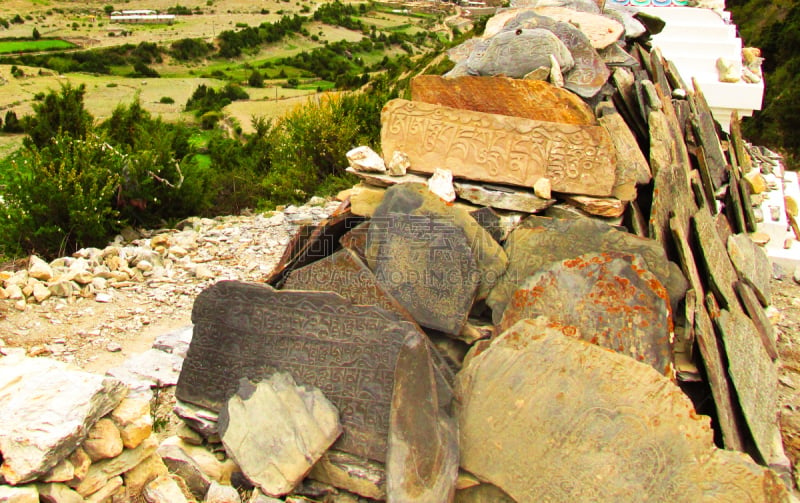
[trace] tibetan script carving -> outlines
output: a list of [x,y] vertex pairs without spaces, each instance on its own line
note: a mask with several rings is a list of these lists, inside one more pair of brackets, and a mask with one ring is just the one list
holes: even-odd
[[194,334],[176,390],[178,399],[217,411],[236,392],[240,378],[262,380],[278,370],[290,373],[300,385],[318,387],[338,409],[344,432],[334,448],[379,461],[385,461],[395,367],[398,353],[406,337],[420,335],[419,328],[395,314],[375,306],[355,306],[337,294],[320,292],[277,291],[268,286],[231,281],[222,281],[205,290],[197,297],[193,310]]
[[539,178],[548,177],[553,191],[606,197],[612,194],[615,176],[616,156],[611,138],[603,126],[587,126],[563,124],[461,110],[411,101],[396,99],[387,103],[382,111],[382,152],[404,151],[409,157],[414,170],[429,173],[438,167],[451,170],[456,177],[531,187]]

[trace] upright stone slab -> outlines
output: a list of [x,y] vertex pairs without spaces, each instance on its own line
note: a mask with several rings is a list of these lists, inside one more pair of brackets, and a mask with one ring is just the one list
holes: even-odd
[[731,262],[725,247],[725,242],[721,239],[711,216],[706,209],[699,209],[692,218],[692,230],[699,246],[702,263],[707,274],[711,288],[718,300],[726,306],[734,306],[738,310],[738,301],[732,285],[738,280],[737,274]]
[[733,265],[740,277],[748,282],[753,288],[762,304],[767,307],[771,302],[771,291],[770,284],[772,267],[764,249],[755,244],[747,234],[735,234],[727,238],[727,251]]
[[689,94],[689,101],[692,108],[692,116],[691,121],[694,134],[705,153],[709,173],[715,190],[721,189],[728,177],[728,167],[721,146],[712,114],[704,96],[696,81],[693,77],[692,81],[695,91]]
[[123,383],[115,379],[81,371],[58,361],[46,358],[29,358],[22,356],[0,356],[0,446],[0,475],[9,484],[16,485],[31,481],[46,473],[69,455],[86,437],[89,430],[101,417],[109,413],[124,397],[128,390]]
[[339,411],[344,433],[335,444],[337,449],[383,462],[386,455],[390,405],[394,384],[394,371],[398,352],[407,336],[420,333],[418,328],[398,315],[374,306],[356,306],[335,293],[284,291],[276,291],[267,286],[223,280],[203,291],[196,299],[192,314],[195,331],[176,391],[177,399],[218,411],[226,400],[235,393],[241,378],[262,379],[279,370],[290,373],[299,385],[318,387]]
[[679,388],[655,370],[628,357],[564,335],[556,323],[523,320],[494,340],[488,348],[473,358],[458,377],[461,467],[483,480],[496,485],[516,501],[581,501],[608,502],[629,501],[633,495],[645,495],[654,501],[784,501],[789,496],[775,473],[739,456],[715,448],[708,417],[697,415],[689,399]]
[[550,67],[550,54],[554,55],[560,67],[565,71],[573,67],[574,61],[567,47],[553,34],[547,30],[539,29],[523,29],[516,32],[502,32],[489,38],[486,43],[477,50],[472,51],[466,61],[466,65],[469,74],[485,76],[504,75],[514,78],[522,78],[529,73],[541,67]]
[[453,177],[523,186],[530,188],[541,178],[549,178],[553,191],[600,196],[610,196],[613,188],[616,157],[612,141],[605,129],[600,126],[588,126],[554,123],[500,115],[467,111],[423,103],[396,99],[387,103],[382,112],[381,142],[383,153],[401,150],[411,158],[412,170],[430,173],[437,167],[452,170]]
[[777,366],[767,352],[755,327],[749,318],[741,312],[722,309],[714,320],[721,335],[728,361],[728,370],[746,421],[756,445],[757,450],[763,460],[773,460],[774,441],[778,432],[778,371]]
[[635,256],[611,252],[599,254],[586,254],[575,258],[548,264],[524,281],[505,310],[499,330],[504,331],[523,319],[544,316],[562,326],[565,334],[576,337],[648,364],[664,375],[674,376],[672,356],[673,350],[671,338],[672,324],[667,293],[652,273],[645,269],[641,260]]
[[366,251],[368,263],[381,284],[421,325],[452,334],[459,334],[474,300],[486,297],[504,271],[507,263],[505,253],[499,245],[466,211],[447,205],[424,186],[417,184],[405,184],[390,187],[370,222]]
[[755,291],[747,282],[739,281],[733,286],[742,304],[744,311],[754,324],[757,329],[766,350],[773,362],[778,359],[779,355],[776,344],[776,335],[771,322],[759,302]]
[[624,120],[611,103],[601,104],[602,114],[598,120],[603,127],[609,132],[617,152],[617,165],[614,190],[614,196],[619,199],[628,201],[634,199],[636,195],[636,185],[649,183],[652,178],[650,167],[639,146],[633,133]]
[[620,39],[624,33],[624,28],[622,24],[610,18],[594,13],[582,12],[572,9],[564,7],[548,7],[537,8],[535,12],[540,15],[546,16],[555,20],[574,25],[579,27],[589,40],[592,46],[596,49],[603,49],[614,43]]
[[242,379],[237,394],[230,398],[220,413],[219,431],[226,451],[240,467],[247,478],[262,490],[265,494],[277,497],[291,492],[339,435],[341,431],[337,410],[319,389],[298,386],[290,374],[280,372],[259,383],[252,383],[246,379]]
[[550,262],[574,258],[586,253],[621,252],[640,256],[648,268],[668,291],[672,304],[676,304],[686,290],[685,281],[676,266],[670,265],[662,247],[655,241],[617,230],[606,224],[583,218],[570,220],[535,217],[530,217],[507,238],[504,247],[509,258],[509,266],[506,273],[487,299],[487,304],[491,307],[494,323],[500,323],[505,308],[511,297],[524,280]]
[[514,79],[502,76],[490,77],[466,76],[455,78],[446,78],[435,75],[418,75],[411,80],[412,100],[454,108],[501,115],[514,116],[543,121],[580,125],[595,125],[597,122],[591,108],[575,94],[543,81]]

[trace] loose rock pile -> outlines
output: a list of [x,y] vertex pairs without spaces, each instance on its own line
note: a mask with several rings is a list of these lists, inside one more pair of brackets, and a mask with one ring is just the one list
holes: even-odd
[[325,222],[299,231],[266,282],[218,281],[197,295],[192,313],[193,335],[176,385],[177,412],[187,427],[159,447],[158,455],[185,484],[183,495],[166,477],[145,487],[146,501],[239,501],[229,485],[252,489],[251,501],[566,501],[621,501],[640,495],[653,500],[788,501],[791,468],[783,452],[777,421],[775,334],[762,309],[770,302],[768,259],[749,237],[756,223],[748,180],[756,179],[747,149],[735,126],[723,143],[700,90],[684,85],[670,64],[643,44],[648,30],[658,30],[658,20],[611,7],[601,12],[594,3],[570,2],[570,8],[526,6],[501,11],[487,25],[486,35],[450,52],[458,64],[448,77],[424,76],[412,81],[412,99],[387,102],[382,118],[382,158],[362,147],[348,154],[352,169],[364,182],[340,196],[345,201]]

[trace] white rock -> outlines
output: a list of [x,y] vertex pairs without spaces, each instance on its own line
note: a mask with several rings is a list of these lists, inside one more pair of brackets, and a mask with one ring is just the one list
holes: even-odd
[[205,497],[204,503],[241,503],[241,498],[236,489],[229,485],[222,485],[214,481],[212,481],[206,494]]
[[35,255],[30,255],[28,273],[30,277],[47,282],[53,278],[53,271],[50,265],[42,259]]
[[552,194],[551,193],[551,181],[547,178],[539,178],[533,185],[534,194],[539,197],[543,199],[550,199]]
[[434,172],[427,182],[428,189],[446,202],[454,202],[456,195],[452,180],[452,172],[446,169],[436,168]]
[[136,268],[141,271],[143,272],[147,272],[153,270],[153,264],[148,260],[141,260],[136,263]]
[[739,81],[742,73],[741,65],[726,58],[721,57],[716,60],[716,66],[718,73],[718,80],[721,82],[726,82],[731,83]]
[[565,83],[561,67],[558,62],[556,58],[553,54],[550,54],[550,60],[551,64],[550,71],[549,80],[552,85],[559,88],[563,88]]
[[143,493],[144,499],[149,503],[186,503],[187,500],[176,481],[167,475],[162,475],[157,478],[145,486]]
[[5,288],[7,298],[11,300],[15,300],[24,299],[24,295],[21,286],[17,284],[11,284]]
[[194,270],[194,274],[197,279],[202,280],[206,280],[215,278],[214,274],[209,267],[204,264],[198,264]]
[[97,292],[95,295],[95,301],[99,303],[109,303],[113,301],[113,298],[111,294],[103,292]]
[[31,485],[15,487],[3,485],[0,485],[0,502],[5,503],[39,503],[39,494],[36,485]]
[[370,148],[366,146],[359,146],[347,152],[346,156],[351,167],[358,171],[375,172],[386,173],[386,166],[382,158]]
[[393,176],[404,176],[412,165],[407,154],[401,151],[394,151],[388,165],[388,173]]

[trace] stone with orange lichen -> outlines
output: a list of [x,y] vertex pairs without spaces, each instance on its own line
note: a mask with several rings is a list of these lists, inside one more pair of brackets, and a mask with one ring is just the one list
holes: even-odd
[[650,365],[661,373],[669,376],[673,374],[672,362],[671,321],[666,290],[638,257],[614,252],[581,255],[575,258],[549,264],[523,282],[521,287],[515,292],[505,311],[499,330],[506,330],[522,319],[544,316],[561,326],[563,333],[629,356]]
[[649,501],[738,501],[789,502],[789,495],[776,473],[753,462],[745,455],[715,448],[709,417],[697,415],[689,398],[674,384],[647,365],[563,334],[556,324],[544,319],[520,321],[497,338],[458,374],[457,385],[461,467],[484,482],[493,484],[517,502],[562,501],[618,502],[645,499]]

